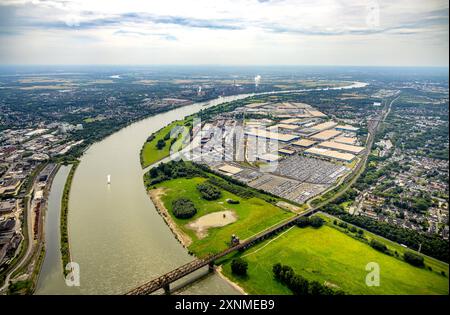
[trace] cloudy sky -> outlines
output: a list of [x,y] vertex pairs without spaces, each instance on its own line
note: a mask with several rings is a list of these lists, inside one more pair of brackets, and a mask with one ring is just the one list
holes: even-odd
[[202,64],[265,65],[269,64],[316,65],[353,65],[448,66],[449,5],[447,0],[202,0],[35,0],[0,0],[0,64]]

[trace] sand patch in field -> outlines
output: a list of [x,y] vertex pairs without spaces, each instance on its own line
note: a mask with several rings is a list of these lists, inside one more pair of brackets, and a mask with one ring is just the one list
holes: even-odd
[[221,227],[230,224],[236,221],[237,217],[234,211],[226,210],[224,211],[214,212],[203,216],[192,222],[186,225],[187,227],[195,231],[198,238],[201,239],[207,236],[208,228]]

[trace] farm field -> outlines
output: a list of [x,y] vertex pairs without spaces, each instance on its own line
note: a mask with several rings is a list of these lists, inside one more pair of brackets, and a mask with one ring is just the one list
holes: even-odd
[[[227,248],[229,244],[232,234],[236,234],[240,239],[245,239],[275,224],[292,217],[294,213],[282,209],[256,197],[245,199],[221,189],[222,195],[218,200],[210,201],[203,199],[197,189],[197,184],[203,183],[206,179],[199,177],[189,179],[185,178],[172,179],[156,185],[157,188],[164,188],[164,195],[160,198],[168,210],[173,220],[193,241],[189,248],[189,250],[199,257],[212,253],[216,253]],[[238,220],[222,227],[209,228],[205,237],[199,238],[195,231],[187,226],[204,215],[221,211],[230,211],[234,213]],[[172,215],[172,202],[180,198],[187,198],[193,202],[197,210],[196,215],[189,219],[179,219]],[[241,202],[238,204],[231,204],[227,203],[226,199],[231,199]]]
[[[317,230],[311,227],[303,228],[293,227],[282,234],[262,243],[239,255],[248,262],[248,276],[244,278],[234,276],[231,272],[231,258],[223,264],[223,272],[228,278],[237,283],[250,294],[291,294],[290,289],[273,279],[272,264],[279,263],[291,266],[297,274],[301,275],[310,281],[314,280],[342,290],[349,294],[387,294],[391,295],[406,294],[416,294],[420,295],[431,294],[448,294],[449,290],[448,275],[448,264],[428,258],[424,261],[427,266],[433,266],[432,272],[426,268],[415,267],[398,258],[387,255],[375,250],[367,244],[331,226],[329,222]],[[370,287],[365,284],[365,278],[368,272],[364,269],[369,262],[377,262],[380,267],[380,287]],[[446,276],[440,274],[440,270],[445,270]]]

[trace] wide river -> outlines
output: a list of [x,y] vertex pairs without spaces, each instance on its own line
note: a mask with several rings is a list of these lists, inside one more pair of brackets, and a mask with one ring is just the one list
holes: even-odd
[[[37,289],[36,294],[68,294],[72,293],[91,294],[122,294],[139,285],[194,259],[175,238],[155,208],[148,196],[143,184],[143,171],[140,164],[139,155],[142,146],[148,136],[173,121],[197,112],[204,108],[247,97],[251,95],[239,95],[221,98],[180,108],[139,121],[115,133],[90,147],[83,156],[74,177],[70,194],[69,211],[69,235],[72,258],[80,267],[80,287],[75,289],[65,287],[59,255],[59,234],[54,232],[59,230],[59,201],[68,169],[62,167],[56,177],[51,191],[46,222],[46,245],[47,251]],[[189,294],[239,294],[236,290],[225,281],[215,274],[208,274],[203,270],[193,276],[202,278],[179,292]],[[364,87],[364,83],[355,83],[351,88]],[[107,185],[107,175],[111,175],[111,185]]]

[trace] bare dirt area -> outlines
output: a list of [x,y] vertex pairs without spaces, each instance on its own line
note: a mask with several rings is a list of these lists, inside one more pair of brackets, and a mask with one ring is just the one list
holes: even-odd
[[195,231],[198,238],[201,239],[207,236],[209,228],[220,227],[230,224],[236,221],[237,217],[234,211],[227,210],[225,211],[221,211],[208,214],[203,216],[192,222],[187,225],[187,227]]

